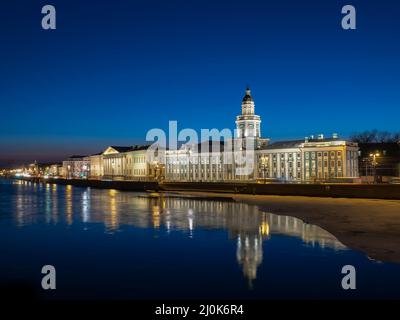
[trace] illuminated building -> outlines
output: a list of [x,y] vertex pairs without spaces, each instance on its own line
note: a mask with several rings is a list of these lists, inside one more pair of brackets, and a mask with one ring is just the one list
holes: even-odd
[[279,141],[270,144],[270,139],[261,137],[261,117],[255,114],[255,103],[248,87],[241,103],[241,114],[236,117],[236,137],[227,137],[223,140],[209,140],[196,144],[185,144],[176,150],[156,150],[154,155],[148,152],[150,146],[110,146],[103,152],[88,157],[74,156],[63,162],[63,168],[64,176],[68,178],[82,178],[128,180],[156,180],[206,182],[232,181],[253,182],[257,181],[304,182],[329,181],[334,182],[351,182],[358,181],[358,147],[357,143],[341,139],[335,133],[331,138],[326,138],[322,135],[308,137],[303,140]]
[[[261,138],[261,117],[254,114],[254,100],[248,87],[242,102],[242,114],[236,117],[237,137],[228,141],[206,141],[196,145],[186,144],[178,150],[167,150],[166,154],[165,179],[171,181],[195,181],[199,182],[236,181],[257,181],[306,182],[322,181],[349,182],[357,181],[358,175],[358,147],[357,143],[340,139],[336,133],[330,138],[326,138],[321,134],[316,138],[312,136],[303,140],[280,141],[269,144],[269,139]],[[247,163],[252,172],[243,174],[237,161],[238,157],[244,159],[246,148],[254,148],[253,162]],[[254,138],[254,146],[246,146],[246,141],[249,137]],[[241,148],[231,149],[233,144],[240,142]]]
[[90,170],[90,158],[85,156],[79,156],[75,155],[68,158],[69,159],[63,161],[63,172],[65,177],[69,179],[80,178],[88,178]]
[[103,164],[103,158],[102,153],[98,153],[90,156],[89,155],[90,163],[90,175],[89,173],[90,178],[100,178],[104,175]]
[[158,154],[156,150],[155,155],[155,159],[149,162],[148,153],[149,146],[135,146],[131,147],[109,146],[102,154],[103,177],[105,178],[129,180],[143,180],[156,179],[163,174],[162,169],[158,164],[160,162],[157,158]]
[[352,142],[341,139],[336,135],[331,138],[324,138],[322,134],[315,139],[313,137],[302,140],[286,141],[276,142],[269,145],[257,152],[258,160],[258,178],[269,180],[292,181],[352,181],[358,177],[358,148],[357,143]]

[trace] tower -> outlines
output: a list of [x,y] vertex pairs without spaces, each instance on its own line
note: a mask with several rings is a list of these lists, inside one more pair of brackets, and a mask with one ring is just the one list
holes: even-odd
[[247,87],[245,95],[242,100],[242,114],[237,116],[236,119],[237,137],[240,138],[252,137],[256,138],[260,138],[261,136],[260,124],[261,122],[260,116],[254,114],[255,108],[253,97],[251,96],[251,92],[249,87]]

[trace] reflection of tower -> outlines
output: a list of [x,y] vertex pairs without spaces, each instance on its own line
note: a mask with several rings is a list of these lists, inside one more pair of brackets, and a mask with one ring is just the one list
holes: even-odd
[[249,286],[252,287],[252,281],[256,279],[258,266],[262,263],[263,255],[262,241],[263,241],[261,233],[255,234],[251,234],[246,233],[238,235],[237,246],[237,257],[238,263],[243,266],[243,272],[245,276],[249,282]]
[[[237,244],[237,252],[236,254],[239,265],[242,265],[244,275],[248,280],[250,289],[252,286],[252,281],[256,279],[257,275],[257,268],[261,265],[263,258],[263,241],[269,238],[270,232],[270,227],[268,222],[267,213],[261,213],[254,207],[256,215],[251,219],[252,214],[249,212],[245,215],[246,219],[242,220],[240,224],[241,229],[238,233]],[[247,220],[247,224],[242,223]],[[243,229],[243,226],[247,226],[248,227]]]

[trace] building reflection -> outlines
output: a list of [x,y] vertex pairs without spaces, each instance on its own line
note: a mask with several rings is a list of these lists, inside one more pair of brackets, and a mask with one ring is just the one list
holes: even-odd
[[[142,228],[163,229],[168,232],[175,230],[186,232],[189,237],[194,237],[198,229],[223,229],[228,231],[228,235],[231,240],[236,240],[237,247],[236,252],[236,258],[250,287],[257,276],[257,270],[263,260],[263,243],[275,235],[280,234],[301,239],[305,245],[324,248],[331,248],[335,250],[341,250],[346,248],[334,236],[317,226],[308,224],[294,217],[276,215],[271,213],[262,212],[255,206],[228,201],[205,200],[187,197],[167,196],[155,194],[134,196],[130,193],[119,192],[109,196],[111,208],[111,221],[115,220],[114,216],[118,217],[120,225],[130,225]],[[106,226],[110,218],[103,214],[102,209],[95,206],[102,206],[98,201],[91,204],[94,210],[91,216],[91,221],[96,222],[103,220]],[[112,230],[116,230],[116,224]]]
[[73,216],[73,192],[72,187],[71,185],[67,185],[65,188],[65,200],[66,206],[65,210],[66,214],[66,220],[68,225],[70,225],[72,224]]
[[[196,231],[214,229],[227,230],[229,239],[235,241],[237,262],[250,286],[257,277],[257,271],[263,260],[263,244],[270,239],[279,234],[300,239],[305,245],[338,250],[346,249],[333,235],[315,225],[306,224],[299,219],[260,211],[258,207],[236,202],[222,200],[202,199],[190,197],[156,194],[144,194],[106,190],[76,189],[74,194],[72,186],[56,187],[46,185],[42,191],[44,195],[44,210],[46,222],[50,224],[49,216],[53,222],[62,221],[60,215],[65,215],[66,224],[70,225],[80,217],[83,223],[102,223],[105,227],[106,232],[116,232],[123,226],[132,226],[140,228],[153,228],[162,232],[168,232],[178,231],[187,233],[188,237],[196,237]],[[28,185],[20,185],[16,195],[16,218],[18,225],[22,225],[35,222],[26,220],[31,218],[30,211],[27,205],[37,205],[39,196],[37,192],[28,193],[23,188],[33,188]],[[60,199],[63,195],[65,199],[65,206],[63,209]]]

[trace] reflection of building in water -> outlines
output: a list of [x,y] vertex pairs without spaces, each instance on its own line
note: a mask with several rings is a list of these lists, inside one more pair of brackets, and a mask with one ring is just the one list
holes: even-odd
[[66,193],[65,197],[66,205],[66,219],[68,224],[70,225],[72,224],[73,206],[72,186],[71,185],[67,185],[65,189]]
[[[190,237],[194,234],[196,229],[226,229],[230,239],[237,239],[237,260],[250,284],[257,277],[257,269],[263,259],[263,241],[275,234],[281,234],[299,238],[308,245],[332,248],[336,250],[345,248],[336,238],[326,231],[314,225],[307,224],[297,218],[272,214],[259,211],[258,207],[245,204],[228,201],[204,200],[196,198],[153,195],[145,195],[132,197],[131,193],[116,193],[109,198],[111,205],[111,216],[117,216],[119,225],[132,225],[138,227],[159,229],[163,227],[169,230],[187,230]],[[110,217],[103,214],[102,210],[95,209],[99,202],[95,202],[91,205],[98,214],[92,214],[91,221],[102,219],[109,228]]]
[[117,200],[116,198],[118,194],[117,190],[112,189],[108,191],[108,193],[110,201],[109,215],[107,216],[106,214],[105,224],[108,228],[110,230],[114,230],[118,229],[119,225],[119,221],[117,206]]
[[327,247],[338,250],[347,248],[342,244],[333,236],[328,232],[318,226],[304,223],[302,220],[293,217],[287,216],[283,216],[267,213],[267,217],[268,223],[270,227],[271,233],[279,233],[287,236],[291,236],[300,238],[304,243],[314,246],[319,246],[323,248]]
[[[45,217],[52,217],[52,221],[62,220],[53,216],[61,213],[65,214],[66,224],[71,224],[81,216],[82,222],[93,223],[103,222],[107,231],[116,231],[122,226],[133,226],[139,228],[149,228],[186,231],[189,237],[195,236],[198,229],[218,229],[227,230],[229,239],[236,239],[237,248],[236,253],[237,260],[250,284],[257,276],[257,270],[263,259],[263,242],[275,234],[280,234],[298,238],[308,245],[332,248],[336,250],[345,248],[336,238],[326,231],[314,225],[307,224],[297,218],[262,212],[255,206],[229,201],[196,198],[177,196],[161,196],[157,194],[142,194],[110,190],[77,189],[74,194],[72,186],[66,186],[64,190],[60,187],[53,190],[46,188],[42,191],[45,202]],[[16,218],[18,225],[24,225],[36,222],[31,220],[29,206],[34,207],[40,199],[35,192],[31,194],[24,192],[22,184],[16,198]],[[64,208],[61,202],[57,202],[60,196],[65,197]],[[25,187],[34,189],[35,185],[30,185]],[[77,194],[81,190],[81,197]]]
[[236,255],[238,263],[243,266],[243,272],[244,276],[248,279],[250,288],[252,285],[252,280],[256,279],[257,271],[258,266],[262,263],[263,255],[262,240],[261,234],[240,234],[237,239],[237,251]]

